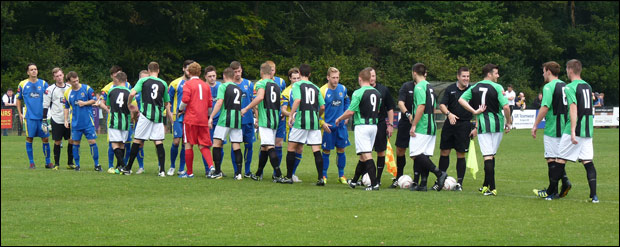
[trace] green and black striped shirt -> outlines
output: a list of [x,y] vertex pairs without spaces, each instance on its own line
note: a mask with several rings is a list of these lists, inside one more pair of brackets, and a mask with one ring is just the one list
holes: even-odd
[[108,123],[108,128],[112,129],[125,130],[129,130],[131,122],[130,121],[130,117],[129,104],[128,100],[130,92],[126,87],[122,86],[118,86],[112,88],[108,93],[106,103],[110,108],[110,115]]
[[217,95],[216,99],[218,100],[223,99],[223,104],[221,107],[219,118],[217,125],[219,126],[238,129],[241,129],[241,100],[242,92],[238,85],[232,82],[227,82],[219,86]]

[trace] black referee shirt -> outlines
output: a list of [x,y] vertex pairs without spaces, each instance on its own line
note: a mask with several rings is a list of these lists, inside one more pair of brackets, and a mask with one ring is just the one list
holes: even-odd
[[[414,88],[415,86],[412,80],[403,84],[399,91],[398,101],[403,101],[407,110],[408,111],[413,114],[413,109],[412,111],[413,103]],[[408,118],[406,117],[404,112],[401,113],[401,118],[398,122],[405,122],[410,123]]]
[[379,121],[383,120],[387,118],[387,111],[395,109],[394,108],[394,102],[391,96],[388,88],[381,84],[377,83],[376,83],[374,88],[378,90],[381,95],[382,99],[379,114]]
[[472,114],[463,108],[458,102],[458,101],[461,96],[471,85],[470,85],[464,90],[460,90],[457,85],[458,82],[449,86],[445,89],[443,97],[440,103],[446,105],[449,111],[459,117],[458,121],[470,121],[472,118]]

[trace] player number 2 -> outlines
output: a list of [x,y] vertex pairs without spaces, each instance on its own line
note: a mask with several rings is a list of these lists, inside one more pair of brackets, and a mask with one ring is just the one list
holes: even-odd
[[119,108],[122,108],[122,106],[124,103],[124,93],[120,93],[117,97],[116,103],[118,104]]
[[152,90],[151,95],[152,99],[156,99],[158,95],[158,90],[159,86],[157,84],[153,84],[152,86]]
[[241,104],[240,99],[240,91],[236,88],[234,88],[233,91],[234,95],[235,93],[235,98],[233,102],[235,104]]

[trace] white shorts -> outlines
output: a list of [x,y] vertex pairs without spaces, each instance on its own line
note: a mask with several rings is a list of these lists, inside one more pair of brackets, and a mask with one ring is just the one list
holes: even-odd
[[165,129],[163,123],[154,123],[150,120],[145,117],[141,112],[139,118],[137,122],[134,134],[134,139],[144,140],[148,140],[159,141],[165,139]]
[[243,134],[242,129],[236,129],[227,127],[219,126],[219,125],[215,127],[215,128],[213,136],[214,139],[218,139],[224,141],[229,134],[230,134],[230,141],[233,143],[239,143],[243,142]]
[[434,152],[436,140],[436,135],[427,135],[416,133],[415,137],[410,136],[409,145],[410,153],[410,157],[417,156],[423,154],[423,155],[432,156]]
[[578,144],[573,144],[571,140],[571,135],[563,134],[560,141],[559,148],[559,158],[573,162],[593,159],[593,146],[591,137],[576,137]]
[[321,132],[320,130],[312,130],[298,129],[293,127],[290,131],[289,137],[289,141],[303,144],[314,145],[321,145],[322,141],[322,137]]
[[546,159],[551,158],[557,158],[561,156],[559,156],[560,146],[560,142],[561,138],[559,137],[554,137],[544,136],[544,156]]
[[355,144],[356,148],[356,152],[358,155],[362,153],[371,153],[373,149],[374,144],[377,132],[377,125],[356,125],[354,128]]
[[112,129],[108,129],[108,132],[109,142],[120,142],[124,143],[127,139],[129,134],[129,131],[124,130]]
[[259,127],[259,129],[258,129],[261,141],[261,146],[274,146],[275,144],[275,139],[277,131],[277,129],[273,129],[264,127]]
[[482,156],[492,156],[496,155],[498,149],[501,142],[503,136],[503,132],[495,132],[491,133],[488,133],[478,134],[478,141],[480,149]]

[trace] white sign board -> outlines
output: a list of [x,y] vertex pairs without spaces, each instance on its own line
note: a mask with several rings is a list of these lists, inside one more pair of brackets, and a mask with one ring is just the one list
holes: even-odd
[[533,126],[535,122],[537,113],[537,110],[519,110],[515,109],[512,114],[513,116],[513,128],[520,129],[531,129]]
[[619,126],[619,109],[618,107],[615,107],[611,108],[595,108],[595,114],[593,118],[593,124],[595,127],[610,126]]

